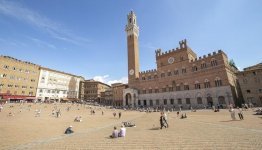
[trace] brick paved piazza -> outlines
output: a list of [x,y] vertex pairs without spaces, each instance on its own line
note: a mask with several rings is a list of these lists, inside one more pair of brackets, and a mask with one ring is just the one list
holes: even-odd
[[[229,113],[226,109],[217,113],[207,110],[200,110],[196,112],[187,112],[188,119],[181,119],[177,118],[175,112],[168,113],[169,128],[161,130],[159,128],[159,112],[149,113],[133,111],[122,111],[122,119],[114,118],[112,114],[114,110],[103,108],[105,114],[101,116],[101,110],[96,110],[96,115],[90,115],[90,108],[83,106],[73,106],[69,112],[64,109],[70,104],[60,104],[56,107],[62,109],[62,117],[56,118],[51,115],[54,104],[32,104],[31,110],[27,109],[29,104],[20,105],[16,103],[13,108],[9,108],[10,104],[8,104],[0,114],[0,149],[30,149],[34,150],[47,149],[57,149],[61,150],[68,149],[148,149],[237,149],[262,149],[262,116],[253,115],[253,110],[244,111],[244,121],[231,121]],[[125,138],[111,139],[107,137],[111,133],[113,126],[120,127],[122,121],[130,121],[136,122],[137,127],[131,128],[127,128],[127,135]],[[62,134],[68,125],[72,125],[75,133],[68,135]],[[75,115],[82,115],[84,122],[73,122]],[[41,109],[41,117],[35,117],[35,109]],[[9,111],[15,114],[13,116],[8,116]]]

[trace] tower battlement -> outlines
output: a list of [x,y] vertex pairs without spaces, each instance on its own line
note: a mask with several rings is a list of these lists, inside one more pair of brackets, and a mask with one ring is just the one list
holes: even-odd
[[185,48],[187,48],[187,40],[185,39],[179,42],[180,48],[180,49]]
[[180,41],[179,42],[179,47],[177,47],[174,49],[169,50],[164,52],[163,53],[161,49],[159,49],[155,50],[155,56],[157,57],[171,53],[179,51],[183,49],[185,49],[189,48],[187,45],[187,40],[185,39]]
[[199,56],[200,57],[193,59],[195,60],[191,60],[191,62],[195,62],[200,61],[206,59],[208,59],[215,56],[219,54],[222,54],[227,55],[221,50],[217,50],[219,51],[215,51],[212,53],[208,53],[207,55]]
[[155,69],[150,69],[152,70],[148,70],[139,72],[140,75],[151,73],[157,73],[157,70]]

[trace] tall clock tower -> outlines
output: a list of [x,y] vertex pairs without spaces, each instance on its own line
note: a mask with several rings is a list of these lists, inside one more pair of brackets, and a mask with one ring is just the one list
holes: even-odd
[[132,88],[132,83],[134,83],[137,77],[138,79],[139,77],[139,50],[138,45],[139,27],[137,26],[137,22],[135,13],[132,10],[127,16],[127,24],[125,30],[127,34],[127,39],[128,57],[128,83]]

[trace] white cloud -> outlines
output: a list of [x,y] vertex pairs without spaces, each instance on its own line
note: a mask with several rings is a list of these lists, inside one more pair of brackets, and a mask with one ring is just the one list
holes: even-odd
[[96,81],[99,81],[105,83],[107,82],[109,75],[105,75],[103,76],[96,76],[92,78]]
[[30,37],[28,37],[29,39],[33,41],[40,46],[42,45],[45,46],[50,47],[48,48],[56,49],[56,46],[52,44],[46,42],[36,38]]
[[106,83],[110,85],[112,84],[115,83],[122,83],[127,84],[128,82],[128,78],[126,77],[122,77],[121,79],[117,80],[111,80]]
[[4,14],[8,16],[11,16],[17,19],[25,22],[44,31],[50,35],[51,37],[77,45],[85,45],[86,42],[90,42],[87,38],[75,35],[67,30],[59,24],[34,11],[27,8],[19,3],[11,1],[0,0],[0,13]]
[[123,77],[119,79],[113,79],[109,78],[109,75],[105,75],[101,76],[95,76],[92,78],[96,81],[99,81],[107,84],[110,85],[114,83],[124,83],[124,84],[128,83],[128,78],[127,77]]

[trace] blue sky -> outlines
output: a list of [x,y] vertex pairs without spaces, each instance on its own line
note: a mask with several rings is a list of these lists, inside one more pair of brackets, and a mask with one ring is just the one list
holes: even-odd
[[43,1],[27,0],[8,1],[0,0],[0,54],[7,55],[23,60],[27,60],[40,65],[54,69],[83,76],[87,79],[93,78],[107,83],[120,82],[120,81],[127,82],[127,57],[126,34],[124,30],[127,21],[126,17],[131,9],[137,14],[137,21],[140,28],[139,46],[140,48],[140,69],[141,71],[155,68],[155,49],[160,48],[163,50],[168,50],[177,47],[180,40],[187,39],[189,46],[195,51],[198,56],[202,56],[217,50],[221,49],[228,55],[229,59],[233,59],[240,69],[262,62],[262,49],[260,45],[262,42],[262,0],[256,0],[186,0],[146,0],[142,1],[138,0],[76,0],[47,0]]

